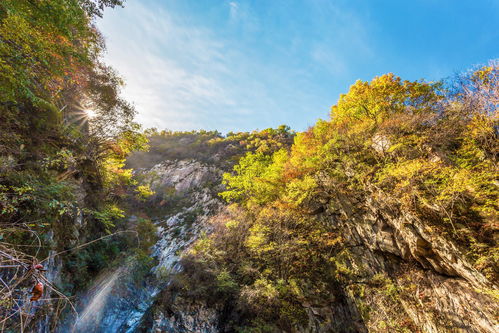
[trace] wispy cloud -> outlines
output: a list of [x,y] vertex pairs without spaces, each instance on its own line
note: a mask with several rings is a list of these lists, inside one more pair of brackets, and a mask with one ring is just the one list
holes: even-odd
[[231,1],[230,3],[229,1],[230,15],[231,20],[235,20],[237,18],[239,6],[237,2],[233,1]]
[[[303,32],[297,30],[297,43],[274,23],[271,15],[281,19],[293,16],[280,9],[290,9],[282,4],[266,7],[270,12],[261,23],[262,13],[256,13],[251,2],[242,0],[224,2],[218,8],[226,11],[226,22],[218,22],[218,28],[226,27],[226,32],[215,31],[213,26],[204,26],[191,17],[167,10],[164,4],[147,1],[129,1],[125,10],[109,11],[100,25],[108,39],[108,62],[115,66],[128,83],[123,93],[134,103],[139,112],[137,120],[146,126],[179,130],[203,128],[223,130],[244,130],[274,126],[283,123],[295,124],[298,117],[307,118],[304,113],[315,107],[315,114],[325,114],[331,103],[315,97],[318,92],[317,88],[309,83],[316,70],[339,76],[347,74],[348,70],[345,60],[335,46],[338,34],[345,34],[346,28],[340,28],[344,20],[335,23],[335,35],[327,33],[318,42],[323,44],[303,43]],[[344,17],[335,7],[319,3],[311,18],[327,21],[333,13],[333,19]],[[310,49],[308,58],[312,61],[303,65],[304,56],[303,48]],[[340,37],[354,43],[361,34],[354,37],[346,35]],[[357,22],[350,16],[349,23]]]
[[321,38],[314,41],[310,49],[310,54],[313,61],[314,61],[335,77],[346,77],[352,74],[351,64],[355,63],[354,59],[361,58],[365,61],[371,59],[375,54],[372,43],[369,37],[369,23],[365,18],[361,19],[360,13],[355,13],[345,5],[344,1],[313,0],[313,13],[312,15],[315,19],[317,28],[323,32]]
[[[107,39],[109,53],[106,60],[120,72],[126,81],[125,96],[136,104],[139,113],[138,120],[146,127],[168,128],[173,130],[218,129],[222,131],[264,128],[286,123],[299,131],[314,123],[316,118],[327,116],[329,108],[356,79],[368,80],[374,76],[392,71],[410,79],[417,79],[428,75],[436,69],[459,68],[460,64],[451,60],[469,51],[462,50],[462,43],[454,45],[452,39],[440,39],[425,47],[434,30],[421,25],[419,19],[408,20],[391,13],[389,18],[384,12],[396,9],[406,11],[405,6],[394,0],[385,4],[345,0],[276,0],[259,2],[248,0],[200,1],[128,0],[125,9],[108,10],[99,25]],[[472,34],[471,30],[481,25],[471,25],[460,34],[475,43],[475,52],[493,44],[496,28],[491,34]],[[430,22],[435,14],[419,3],[412,6]],[[422,29],[426,31],[425,45],[410,42]],[[483,36],[481,44],[476,44],[477,35]],[[455,3],[449,0],[447,6],[456,7]],[[461,12],[465,18],[469,8]],[[442,49],[445,53],[433,52]],[[443,13],[441,19],[448,19]]]
[[[287,121],[284,113],[285,109],[276,102],[277,93],[273,96],[272,89],[284,89],[284,78],[274,75],[269,65],[252,58],[238,41],[223,38],[189,18],[178,15],[173,15],[160,6],[147,6],[144,2],[129,1],[125,10],[110,12],[99,25],[107,36],[108,52],[106,60],[119,71],[127,83],[124,89],[125,97],[134,103],[139,113],[136,119],[146,127],[168,128],[173,130],[216,129],[223,131],[236,130],[248,130],[273,126]],[[239,6],[237,2],[230,2],[226,4],[228,27],[238,24],[244,29],[254,30],[257,24],[247,5]],[[282,118],[276,122],[275,116]],[[231,21],[237,17],[239,22]]]
[[[224,45],[213,37],[210,32],[195,26],[187,26],[177,22],[163,9],[147,7],[136,2],[130,2],[127,9],[107,17],[101,24],[104,31],[113,37],[107,40],[108,50],[107,60],[118,69],[121,75],[125,77],[127,84],[124,90],[126,97],[133,101],[139,111],[138,120],[147,127],[154,127],[177,129],[213,127],[213,121],[218,115],[212,112],[218,107],[221,113],[236,106],[230,92],[219,79],[230,72],[224,52]],[[135,24],[126,24],[127,21]]]

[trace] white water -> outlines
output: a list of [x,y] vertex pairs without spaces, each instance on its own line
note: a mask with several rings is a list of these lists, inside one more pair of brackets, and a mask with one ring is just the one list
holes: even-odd
[[86,305],[74,324],[72,331],[75,332],[88,332],[99,326],[103,312],[103,310],[116,282],[122,273],[122,268],[119,268],[114,271],[110,272],[99,279],[94,285],[90,293],[89,297],[91,301]]
[[[189,207],[183,207],[174,214],[163,216],[156,221],[159,240],[151,249],[151,254],[158,262],[157,266],[152,269],[149,278],[142,281],[137,281],[130,274],[133,270],[133,263],[123,263],[122,268],[109,272],[100,278],[93,286],[81,299],[88,301],[79,308],[80,317],[75,321],[74,317],[69,319],[57,332],[62,333],[70,332],[79,333],[98,333],[135,332],[147,310],[151,307],[156,295],[169,283],[167,274],[175,272],[180,269],[178,253],[190,245],[204,229],[204,225],[209,216],[208,212],[215,211],[218,206],[218,202],[207,188],[201,187],[205,179],[217,178],[218,170],[209,170],[196,162],[174,163],[164,164],[164,170],[154,170],[162,176],[162,183],[155,186],[173,186],[183,193],[189,189],[194,188],[198,190],[186,194],[193,204]],[[191,225],[184,224],[184,215],[196,209],[201,209],[205,213],[197,217],[196,222]],[[172,179],[177,180],[172,183]]]

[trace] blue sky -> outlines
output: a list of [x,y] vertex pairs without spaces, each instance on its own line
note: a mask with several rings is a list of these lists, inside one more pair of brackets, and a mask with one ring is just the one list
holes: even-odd
[[105,60],[121,74],[127,84],[123,91],[125,97],[134,103],[139,113],[136,119],[146,127],[176,130],[217,129],[223,132],[261,129],[286,124],[299,131],[304,130],[319,118],[327,118],[330,107],[338,100],[339,94],[347,92],[349,86],[358,79],[369,80],[375,76],[390,72],[407,79],[437,80],[499,56],[499,0],[226,0],[127,0],[124,9],[107,10],[98,25],[106,39],[108,51]]

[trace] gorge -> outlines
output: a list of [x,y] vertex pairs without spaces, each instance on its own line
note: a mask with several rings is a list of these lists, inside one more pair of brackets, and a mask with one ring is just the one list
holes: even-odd
[[[499,173],[499,60],[492,60],[441,80],[405,80],[391,72],[367,80],[357,80],[341,94],[327,116],[301,132],[284,125],[262,130],[221,132],[214,130],[175,131],[141,127],[136,121],[137,109],[123,97],[123,82],[114,69],[104,63],[105,42],[95,23],[108,7],[123,6],[122,0],[1,0],[0,5],[0,332],[69,333],[159,332],[234,333],[352,333],[357,332],[494,333],[499,331],[498,281]],[[206,95],[211,95],[195,84],[181,87]],[[234,17],[239,7],[236,2],[224,3]]]

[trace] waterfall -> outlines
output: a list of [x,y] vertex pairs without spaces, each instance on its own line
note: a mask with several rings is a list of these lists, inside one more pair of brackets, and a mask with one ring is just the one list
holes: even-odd
[[73,325],[72,332],[89,332],[94,330],[99,327],[106,303],[107,302],[116,282],[124,270],[121,267],[104,275],[96,282],[89,292],[89,301],[82,311]]
[[[155,216],[154,222],[157,229],[158,240],[150,249],[150,255],[157,264],[146,273],[141,272],[141,263],[132,258],[125,259],[118,269],[110,271],[100,277],[84,295],[77,298],[84,300],[78,307],[79,318],[69,315],[56,331],[60,333],[72,332],[79,333],[133,333],[138,331],[143,324],[148,331],[154,331],[158,328],[166,332],[179,332],[177,325],[197,326],[197,319],[193,316],[192,309],[173,318],[163,316],[147,318],[146,314],[155,307],[155,302],[161,305],[160,293],[171,283],[170,276],[181,269],[179,262],[181,253],[191,245],[206,229],[207,220],[219,207],[219,200],[213,197],[213,189],[202,186],[220,176],[221,172],[217,169],[210,169],[196,161],[187,161],[173,162],[167,161],[152,168],[151,174],[156,176],[160,175],[158,183],[151,187],[155,189],[178,187],[178,195],[182,195],[186,203],[166,213]],[[132,214],[129,218],[131,224],[137,223],[137,217]],[[206,332],[197,328],[192,331]]]

